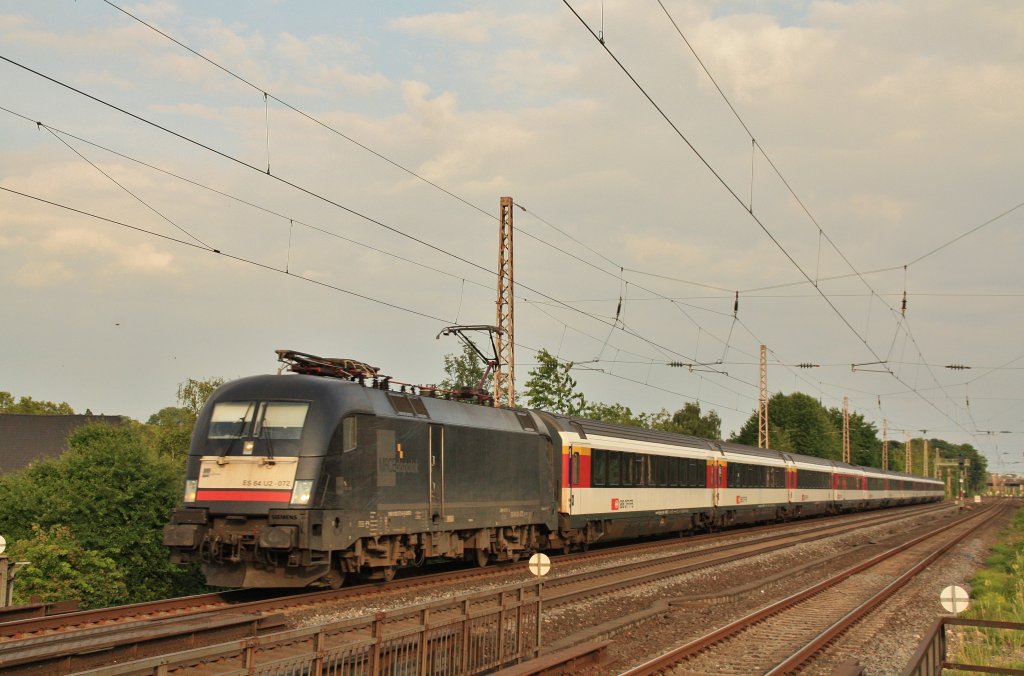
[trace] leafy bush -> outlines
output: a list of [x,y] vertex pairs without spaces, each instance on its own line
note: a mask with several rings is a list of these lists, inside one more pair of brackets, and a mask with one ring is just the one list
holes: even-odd
[[83,605],[95,606],[113,602],[131,603],[196,593],[204,589],[197,570],[173,566],[162,543],[162,529],[172,509],[179,503],[184,482],[179,460],[160,456],[152,448],[141,425],[135,424],[116,426],[97,423],[80,428],[69,437],[69,450],[58,459],[37,463],[19,473],[0,477],[0,531],[13,543],[37,537],[36,524],[48,533],[55,526],[65,527],[86,551],[100,559],[112,561],[120,572],[127,589],[120,599],[101,594],[81,598]]
[[14,604],[25,604],[35,597],[44,602],[81,599],[83,608],[102,607],[121,603],[128,595],[122,573],[113,560],[95,551],[84,548],[68,527],[61,526],[43,527],[34,524],[31,539],[17,541],[10,549],[9,556],[13,561],[30,561],[31,565],[18,570],[15,580]]

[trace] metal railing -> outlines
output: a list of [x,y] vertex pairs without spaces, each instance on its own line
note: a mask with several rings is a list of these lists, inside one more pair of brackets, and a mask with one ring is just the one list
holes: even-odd
[[163,674],[201,669],[205,673],[229,674],[236,676],[255,674],[274,676],[374,676],[381,673],[396,676],[450,676],[485,673],[535,657],[539,652],[539,628],[541,607],[540,583],[527,583],[517,587],[337,621],[323,626],[294,629],[81,672],[95,676],[118,676],[126,674]]
[[922,641],[902,676],[940,676],[945,668],[967,672],[1018,675],[1024,676],[1024,669],[1003,666],[967,664],[949,661],[948,648],[947,626],[960,626],[984,629],[999,629],[1024,632],[1024,623],[985,620],[967,619],[948,616],[938,618]]

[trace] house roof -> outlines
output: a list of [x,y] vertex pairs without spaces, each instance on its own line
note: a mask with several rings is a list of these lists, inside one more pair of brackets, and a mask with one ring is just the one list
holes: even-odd
[[123,421],[122,416],[95,415],[46,415],[0,414],[0,474],[23,469],[35,461],[57,457],[67,450],[67,440],[70,434],[78,428],[94,422],[104,422],[117,425]]

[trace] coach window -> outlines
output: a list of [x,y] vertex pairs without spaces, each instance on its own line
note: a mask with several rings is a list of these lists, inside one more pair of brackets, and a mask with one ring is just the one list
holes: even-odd
[[573,452],[571,459],[572,463],[571,474],[571,483],[577,486],[580,482],[580,452]]
[[592,451],[592,485],[597,486],[605,486],[607,483],[607,461],[608,451],[600,450],[596,449]]
[[621,452],[609,451],[608,454],[607,464],[608,470],[608,486],[616,487],[621,486],[620,458]]

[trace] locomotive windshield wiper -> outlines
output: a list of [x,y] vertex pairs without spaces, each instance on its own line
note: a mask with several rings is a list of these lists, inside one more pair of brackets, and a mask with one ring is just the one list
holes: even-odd
[[266,440],[267,444],[267,455],[264,462],[267,464],[275,464],[274,454],[272,444],[271,437],[264,419],[262,429],[262,434]]
[[230,440],[218,457],[218,464],[225,464],[223,458],[229,454],[237,440],[243,435],[245,428],[245,424],[248,418],[249,413],[252,409],[254,403],[250,402],[243,416],[237,420],[238,429],[235,435]]

